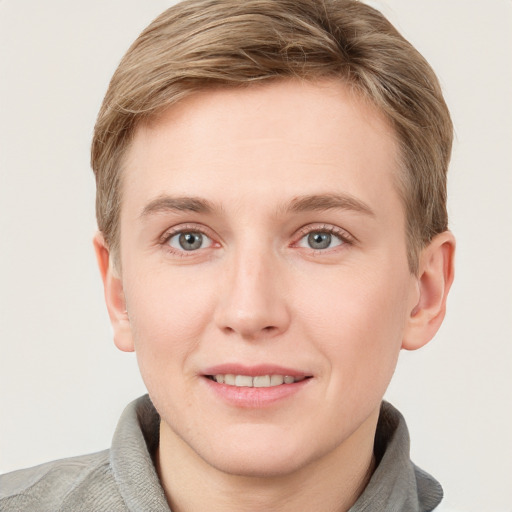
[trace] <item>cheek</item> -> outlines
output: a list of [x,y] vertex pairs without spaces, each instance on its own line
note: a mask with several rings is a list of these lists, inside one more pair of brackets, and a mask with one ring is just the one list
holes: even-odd
[[365,270],[351,271],[351,269],[338,270],[323,278],[313,276],[311,284],[316,284],[296,294],[304,298],[299,304],[304,319],[302,327],[330,363],[333,376],[344,380],[346,385],[354,385],[364,379],[387,384],[394,370],[400,349],[405,325],[407,297],[407,277],[405,273],[398,275],[393,270],[396,266],[385,265],[373,266]]
[[213,286],[208,286],[209,281],[199,273],[180,269],[163,269],[138,275],[127,281],[131,284],[125,288],[127,304],[137,355],[141,365],[147,360],[156,368],[179,364],[196,348],[205,326],[212,316],[215,291]]

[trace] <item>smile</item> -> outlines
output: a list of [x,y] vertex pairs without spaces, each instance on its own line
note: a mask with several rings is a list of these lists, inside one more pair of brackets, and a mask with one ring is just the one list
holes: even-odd
[[302,381],[308,377],[302,376],[297,376],[297,377],[286,375],[264,375],[256,376],[227,374],[217,374],[215,375],[209,375],[208,378],[220,384],[237,387],[246,387],[265,388],[291,384]]

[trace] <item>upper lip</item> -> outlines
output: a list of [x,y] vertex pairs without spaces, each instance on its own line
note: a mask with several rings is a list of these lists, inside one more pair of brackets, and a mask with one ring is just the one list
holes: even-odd
[[270,364],[247,365],[235,363],[226,363],[206,368],[202,371],[203,375],[224,375],[228,374],[249,376],[278,375],[297,377],[307,377],[312,375],[310,373],[295,369],[278,365]]

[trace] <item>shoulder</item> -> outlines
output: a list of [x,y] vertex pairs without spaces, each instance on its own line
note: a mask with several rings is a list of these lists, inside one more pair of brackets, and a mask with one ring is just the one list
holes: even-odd
[[54,461],[31,468],[16,471],[0,476],[0,510],[18,510],[42,512],[48,510],[84,510],[96,502],[100,503],[104,502],[104,506],[99,505],[96,509],[123,510],[119,505],[122,503],[110,465],[109,456],[109,449],[98,453]]

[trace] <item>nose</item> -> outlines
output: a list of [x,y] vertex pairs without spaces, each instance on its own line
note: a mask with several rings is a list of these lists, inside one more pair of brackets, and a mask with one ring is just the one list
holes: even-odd
[[216,325],[226,334],[236,334],[240,337],[247,340],[255,340],[275,337],[288,329],[290,321],[290,314],[286,298],[286,290],[282,273],[279,269],[276,256],[270,251],[258,251],[238,251],[226,264],[225,272],[221,277],[222,282],[219,288],[219,296],[215,314]]

